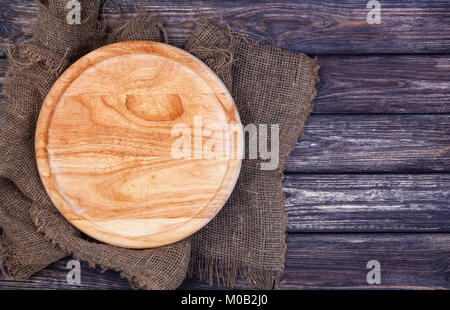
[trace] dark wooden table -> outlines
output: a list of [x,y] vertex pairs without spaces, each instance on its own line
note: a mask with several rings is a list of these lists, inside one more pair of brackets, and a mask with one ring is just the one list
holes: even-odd
[[[287,243],[286,271],[281,285],[281,289],[324,288],[387,288],[450,289],[450,0],[381,0],[381,24],[368,24],[366,20],[368,0],[325,1],[253,0],[226,1],[220,0],[172,1],[140,1],[139,9],[160,14],[163,18],[172,43],[178,45],[191,33],[197,14],[231,25],[233,30],[246,33],[257,39],[272,40],[277,46],[317,56],[320,64],[320,81],[312,115],[307,122],[303,139],[297,145],[286,163],[284,187],[287,195],[286,208],[289,218]],[[73,286],[66,284],[68,258],[50,266],[26,281],[8,281],[0,278],[0,288],[129,289],[129,284],[113,271],[102,273],[82,263],[81,286]],[[31,35],[36,15],[36,5],[30,0],[0,0],[0,50],[4,58],[9,35],[18,31]],[[378,260],[381,265],[381,284],[369,285],[366,280],[368,270],[365,266],[369,260]],[[210,288],[194,280],[187,280],[181,287],[187,289]],[[123,0],[122,11],[127,18],[133,14],[133,5]],[[118,18],[113,3],[104,11],[113,19]],[[4,76],[7,59],[0,57],[0,73]],[[240,281],[237,288],[246,288],[245,283]]]

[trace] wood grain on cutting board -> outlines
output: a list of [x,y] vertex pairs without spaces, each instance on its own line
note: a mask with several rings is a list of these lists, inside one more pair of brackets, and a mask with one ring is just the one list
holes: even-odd
[[[238,155],[239,138],[242,129],[236,107],[226,88],[215,74],[205,65],[193,56],[175,47],[155,42],[133,41],[113,44],[94,51],[83,57],[66,70],[52,87],[41,109],[36,132],[36,156],[41,179],[50,197],[60,211],[72,224],[91,237],[110,244],[133,248],[146,248],[164,245],[184,239],[205,225],[224,205],[234,187],[240,168],[241,159]],[[218,145],[227,141],[235,145],[231,150]],[[210,130],[210,137],[204,137],[204,130]],[[237,131],[223,130],[229,127]]]

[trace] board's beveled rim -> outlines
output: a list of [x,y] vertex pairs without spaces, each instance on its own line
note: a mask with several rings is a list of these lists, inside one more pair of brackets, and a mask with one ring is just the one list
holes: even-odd
[[[95,64],[111,57],[132,53],[149,53],[158,54],[158,51],[170,52],[172,60],[179,61],[184,60],[183,64],[195,72],[217,93],[225,93],[225,100],[219,100],[224,108],[225,113],[231,111],[240,130],[239,141],[241,149],[243,145],[242,135],[243,130],[237,109],[231,96],[223,83],[209,67],[192,55],[176,47],[163,43],[148,41],[125,41],[104,46],[85,55],[65,70],[55,83],[49,92],[42,106],[36,127],[35,142],[36,162],[41,179],[48,195],[59,211],[70,223],[86,234],[98,240],[112,245],[129,248],[150,248],[170,244],[181,240],[193,234],[207,224],[222,209],[232,192],[238,179],[242,161],[241,158],[228,160],[228,167],[222,182],[228,184],[228,187],[221,188],[211,200],[209,205],[205,207],[195,216],[182,225],[170,230],[170,234],[166,231],[148,236],[126,237],[104,231],[87,219],[78,219],[78,215],[71,219],[70,215],[75,213],[68,202],[58,190],[51,173],[51,168],[47,152],[48,132],[54,109],[69,85],[85,70]],[[201,216],[207,214],[215,214],[212,216]]]

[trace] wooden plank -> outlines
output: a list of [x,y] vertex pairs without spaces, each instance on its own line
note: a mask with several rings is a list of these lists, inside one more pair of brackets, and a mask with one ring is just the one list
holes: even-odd
[[87,263],[81,261],[81,278],[80,285],[69,285],[66,279],[68,273],[71,269],[66,267],[71,258],[66,258],[64,259],[52,264],[45,269],[40,271],[27,280],[19,280],[15,281],[11,280],[6,280],[4,276],[0,276],[0,289],[63,289],[106,289],[110,290],[119,289],[131,289],[131,288],[127,280],[120,277],[119,273],[111,270],[103,272],[98,268],[94,269],[90,267]]
[[[331,234],[313,235],[294,234],[288,237],[288,253],[286,259],[286,269],[284,278],[282,282],[282,288],[287,289],[310,288],[379,288],[446,289],[450,288],[448,268],[450,253],[450,235],[440,234],[345,234],[335,235]],[[367,272],[366,265],[369,260],[378,260],[381,265],[381,284],[369,286],[366,281]]]
[[336,173],[359,172],[450,172],[450,115],[446,114],[414,115],[388,115],[312,115],[307,121],[302,139],[298,142],[285,163],[285,172],[290,173]]
[[[287,240],[288,245],[285,274],[281,283],[280,289],[321,289],[325,288],[356,289],[394,288],[399,289],[450,289],[450,284],[448,267],[450,256],[450,236],[442,234],[289,234]],[[118,272],[108,271],[102,274],[97,270],[92,269],[83,264],[81,271],[81,286],[72,286],[67,284],[66,277],[68,271],[65,267],[68,259],[65,259],[34,275],[29,281],[8,281],[3,278],[0,279],[0,289],[129,289],[127,282],[119,277]],[[381,285],[369,285],[366,280],[368,270],[365,265],[371,260],[378,260],[381,265]],[[186,280],[180,288],[185,289],[207,289],[212,287],[195,280]],[[243,281],[239,280],[236,288],[247,288]]]
[[[192,31],[195,18],[200,15],[209,19],[223,22],[231,26],[233,30],[249,34],[258,39],[273,41],[278,46],[289,49],[302,51],[313,54],[356,54],[395,53],[448,53],[450,49],[450,24],[448,20],[450,16],[450,8],[446,0],[415,1],[399,0],[381,0],[381,24],[369,25],[366,20],[368,12],[367,0],[325,1],[309,0],[305,1],[283,0],[241,0],[235,1],[211,0],[191,0],[182,2],[171,0],[169,1],[136,1],[140,11],[151,12],[162,16],[173,44],[180,45]],[[8,35],[20,31],[28,35],[32,34],[37,10],[33,0],[3,0],[1,18],[0,22],[1,36],[0,50],[4,51]],[[130,1],[121,1],[122,11],[126,14],[134,11]],[[110,15],[117,11],[114,3],[109,3],[105,12]]]
[[[362,113],[450,113],[450,68],[450,55],[392,56],[383,56],[320,56],[318,59],[320,66],[319,72],[321,81],[317,84],[318,92],[313,105],[313,114],[324,114],[337,113],[341,114]],[[0,58],[0,85],[3,81],[7,62],[5,58]]]
[[320,81],[318,85],[318,92],[313,107],[313,113],[317,114],[326,113],[450,113],[450,59],[450,55],[424,55],[416,56],[412,55],[402,56],[383,55],[381,56],[318,56]]
[[289,220],[287,227],[289,232],[445,232],[450,233],[450,174],[414,174],[410,175],[392,174],[370,174],[362,175],[358,174],[342,175],[293,175],[285,175],[284,184],[284,190],[286,194],[286,209]]

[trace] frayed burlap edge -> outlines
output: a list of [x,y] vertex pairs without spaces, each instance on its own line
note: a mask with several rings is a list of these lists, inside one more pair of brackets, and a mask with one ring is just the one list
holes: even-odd
[[[161,37],[161,42],[168,44],[168,36],[167,32],[158,16],[153,14],[147,14],[140,12],[138,14],[113,30],[111,33],[108,33],[108,44],[111,44],[120,41],[120,37],[122,33],[126,30],[128,32],[136,32],[143,28],[147,27],[152,26],[159,30]],[[127,41],[133,39],[127,38]]]
[[152,283],[159,283],[148,277],[135,272],[131,266],[127,266],[121,269],[115,267],[107,261],[99,261],[95,262],[86,258],[79,250],[76,246],[71,246],[71,242],[65,241],[63,234],[52,234],[52,229],[49,227],[54,224],[46,222],[42,219],[47,211],[43,210],[37,210],[33,204],[30,209],[30,216],[37,228],[38,232],[43,233],[46,239],[52,242],[57,247],[77,260],[87,262],[91,268],[100,268],[101,272],[108,270],[112,270],[118,272],[121,278],[127,279],[133,289],[153,290],[170,289],[176,289],[179,284],[170,288],[157,286]]
[[195,277],[213,287],[215,283],[218,285],[224,285],[228,287],[235,287],[238,275],[244,279],[249,286],[253,288],[270,289],[278,288],[283,272],[271,270],[267,270],[255,267],[248,266],[241,264],[237,264],[232,261],[226,261],[192,252],[191,257],[191,263],[188,272],[188,277]]
[[[40,47],[36,45],[32,45],[24,43],[20,43],[22,44],[17,44],[7,49],[8,60],[10,63],[10,67],[7,73],[8,76],[14,75],[13,71],[14,72],[18,69],[22,69],[42,61],[47,65],[50,70],[50,73],[57,75],[67,66],[67,61],[63,58],[58,57],[55,55],[51,55],[48,50]],[[27,56],[27,62],[21,62],[18,58],[21,56]],[[19,50],[24,55],[16,55]],[[38,52],[40,49],[41,53]]]
[[[192,249],[188,273],[189,278],[197,277],[200,281],[205,281],[212,287],[216,281],[217,285],[222,284],[229,287],[234,287],[239,275],[251,288],[273,289],[277,289],[285,270],[281,270],[263,269],[247,265],[230,260],[224,260],[201,254]],[[239,39],[249,44],[250,48],[262,49],[274,53],[278,53],[285,56],[298,56],[311,61],[310,65],[312,69],[312,73],[310,79],[310,92],[308,102],[308,112],[304,114],[303,118],[298,120],[299,126],[295,128],[291,137],[295,141],[292,145],[302,137],[306,119],[308,118],[312,111],[313,107],[312,103],[315,98],[317,93],[316,84],[319,80],[319,65],[316,58],[312,59],[302,52],[291,51],[282,49],[276,46],[263,44],[250,38],[244,34],[232,32],[230,27],[218,25],[213,25],[206,19],[201,17],[196,22],[197,26],[204,26],[215,27],[221,30],[224,35],[228,38],[229,42],[226,46],[210,48],[199,48],[188,50],[203,60],[201,55],[209,56],[205,62],[214,71],[216,71],[232,65],[236,60],[233,56],[234,47]],[[278,191],[280,194],[280,207],[285,211],[285,202],[286,198],[282,186],[285,173],[281,173]],[[287,212],[283,212],[283,226],[286,227],[288,222]],[[284,241],[283,248],[283,257],[285,257],[287,246],[286,241]],[[190,42],[186,41],[185,47],[189,47]],[[280,167],[284,167],[284,161],[280,163]],[[283,266],[286,264],[283,260]]]
[[[277,289],[281,281],[284,271],[268,270],[245,265],[230,260],[226,261],[217,259],[213,257],[200,254],[192,250],[191,253],[191,258],[187,274],[189,278],[195,277],[207,283],[212,287],[216,282],[217,286],[222,284],[229,287],[235,287],[238,276],[242,277],[249,286],[253,288],[259,288],[268,290]],[[315,83],[319,81],[318,73],[319,65],[315,61],[314,70],[314,74],[311,80],[312,88],[309,101],[310,106],[308,113],[301,122],[303,124],[306,119],[310,114],[313,108],[312,103],[316,95]],[[286,199],[282,184],[284,177],[284,173],[282,173],[279,187],[281,206],[284,209]],[[303,131],[304,125],[298,127],[298,129],[295,135],[300,139]],[[283,224],[286,228],[288,221],[288,216],[284,211]],[[287,245],[285,240],[283,245],[284,257],[288,246]]]
[[15,278],[14,270],[16,270],[18,260],[15,253],[11,248],[11,246],[8,241],[6,237],[4,230],[0,236],[0,272],[6,279],[10,280]]

